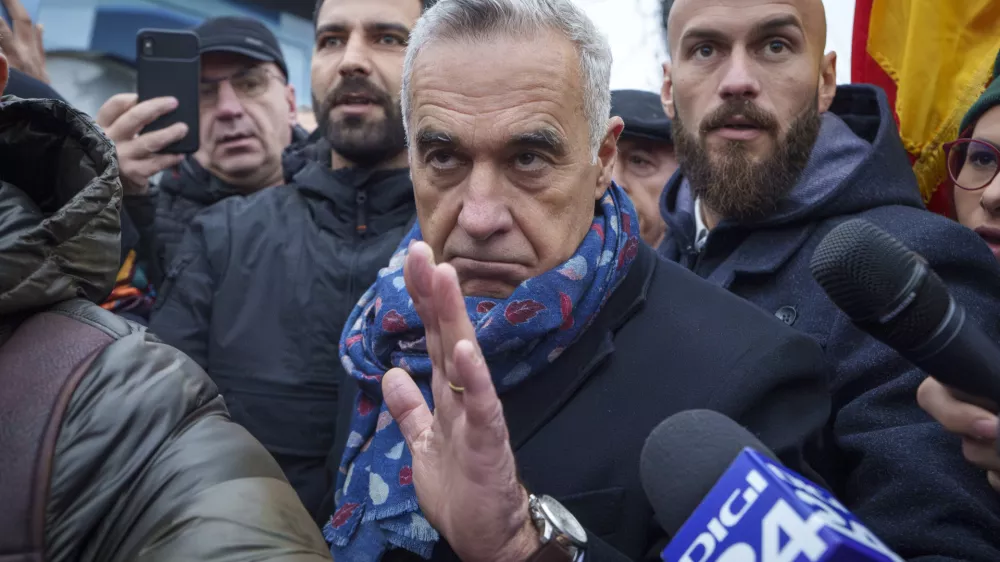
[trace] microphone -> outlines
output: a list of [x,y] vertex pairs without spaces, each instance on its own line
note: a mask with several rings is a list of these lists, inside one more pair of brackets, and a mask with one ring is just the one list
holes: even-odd
[[834,304],[844,312],[856,326],[893,349],[910,362],[942,383],[974,396],[986,397],[1000,404],[1000,347],[972,321],[968,321],[964,308],[953,299],[942,280],[930,269],[926,261],[887,233],[864,219],[855,219],[840,224],[824,237],[814,253],[810,267],[813,276]]
[[770,451],[746,430],[722,414],[705,410],[689,410],[670,416],[652,431],[641,452],[640,469],[641,482],[659,522],[672,538],[662,553],[662,560],[673,562],[772,562],[776,561],[845,562],[904,562],[895,554],[829,493],[797,474],[783,467]]

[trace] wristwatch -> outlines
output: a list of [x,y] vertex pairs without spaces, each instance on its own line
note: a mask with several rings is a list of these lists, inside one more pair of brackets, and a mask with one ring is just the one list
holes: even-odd
[[573,515],[564,506],[548,495],[536,496],[532,493],[529,497],[529,506],[531,518],[541,536],[542,546],[529,558],[527,562],[583,562],[587,545],[587,533]]

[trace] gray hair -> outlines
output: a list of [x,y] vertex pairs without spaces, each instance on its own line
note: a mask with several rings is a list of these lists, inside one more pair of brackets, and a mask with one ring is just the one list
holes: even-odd
[[554,30],[562,34],[573,43],[580,59],[584,110],[590,125],[590,142],[595,160],[605,134],[611,106],[610,83],[612,55],[609,43],[587,16],[569,0],[442,0],[425,12],[412,30],[404,61],[401,97],[402,116],[408,139],[412,96],[411,81],[415,60],[421,49],[435,40],[481,40],[497,37],[523,37],[546,30]]

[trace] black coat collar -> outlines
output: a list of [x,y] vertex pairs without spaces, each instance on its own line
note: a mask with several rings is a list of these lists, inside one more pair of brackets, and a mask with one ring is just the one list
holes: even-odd
[[597,370],[606,358],[614,352],[613,335],[642,308],[658,259],[653,250],[644,244],[640,244],[640,249],[625,279],[613,294],[586,332],[544,372],[501,396],[512,447],[515,452],[564,407],[578,390]]

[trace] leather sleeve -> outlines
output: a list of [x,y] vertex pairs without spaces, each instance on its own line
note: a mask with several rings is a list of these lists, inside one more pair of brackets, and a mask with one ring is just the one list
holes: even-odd
[[111,344],[96,360],[71,399],[58,442],[47,512],[46,535],[49,561],[108,562],[186,560],[219,561],[270,560],[309,561],[331,560],[320,532],[271,457],[243,428],[230,421],[216,386],[193,361],[143,330]]

